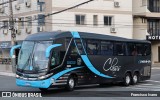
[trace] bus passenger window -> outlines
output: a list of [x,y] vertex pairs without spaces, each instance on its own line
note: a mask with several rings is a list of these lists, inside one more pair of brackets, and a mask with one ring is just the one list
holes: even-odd
[[120,56],[124,56],[125,54],[125,47],[124,43],[115,43],[114,46],[114,53],[117,57],[117,55]]
[[135,47],[134,43],[127,43],[127,54],[128,56],[132,56],[137,55],[137,51]]
[[144,54],[142,55],[146,56],[151,54],[151,46],[149,44],[145,44],[147,45],[144,45],[144,52],[143,50]]
[[131,54],[134,56],[137,56],[138,55],[137,48],[135,46]]
[[104,41],[102,41],[101,44],[101,55],[107,55],[112,56],[113,54],[113,43]]
[[73,43],[71,43],[69,48],[68,55],[78,55],[77,49],[73,41],[71,42]]
[[100,46],[99,41],[96,41],[90,40],[88,41],[87,42],[87,54],[92,55],[97,55],[98,54],[100,50],[99,49],[99,44]]
[[145,44],[136,44],[137,51],[137,55],[140,56],[144,55],[143,54],[143,50],[144,48],[143,45]]

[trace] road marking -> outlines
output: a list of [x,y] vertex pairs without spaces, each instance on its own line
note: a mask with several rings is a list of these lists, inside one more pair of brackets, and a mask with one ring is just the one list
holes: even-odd
[[151,69],[160,69],[160,67],[154,67]]
[[0,75],[3,76],[8,76],[15,77],[15,75],[16,74],[12,73],[7,72],[9,73],[5,72],[0,72]]
[[145,81],[153,82],[160,83],[160,81],[151,80],[147,80]]
[[140,87],[151,88],[155,88],[160,89],[160,85],[154,86],[146,86],[140,85],[135,87]]
[[154,84],[139,84],[141,85],[145,85],[150,86]]
[[156,76],[160,75],[160,74],[155,74],[153,75],[150,76]]
[[[133,87],[135,88],[131,87],[127,87],[125,88],[135,89],[146,90],[148,90],[147,88],[141,88]],[[149,89],[149,91],[150,90],[152,89]]]

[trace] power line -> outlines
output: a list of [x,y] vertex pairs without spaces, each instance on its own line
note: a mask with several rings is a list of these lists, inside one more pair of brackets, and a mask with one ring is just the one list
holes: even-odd
[[3,5],[11,2],[18,1],[16,0],[10,0],[12,1],[8,1],[6,2],[0,3],[0,5]]
[[41,18],[35,19],[30,21],[32,21],[40,19],[44,19],[46,17],[50,16],[64,12],[78,7],[86,4],[95,0],[89,0],[85,2],[83,2],[81,3],[76,5],[62,10],[52,13],[45,15]]

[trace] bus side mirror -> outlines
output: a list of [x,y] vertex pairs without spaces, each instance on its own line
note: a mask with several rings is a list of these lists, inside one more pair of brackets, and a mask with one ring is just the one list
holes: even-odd
[[20,49],[21,47],[21,45],[15,45],[17,46],[13,46],[10,51],[10,56],[11,58],[15,58],[14,51],[15,53],[16,49]]
[[46,55],[45,53],[46,58],[49,58],[51,50],[57,47],[62,46],[62,44],[56,44],[49,46],[46,50]]

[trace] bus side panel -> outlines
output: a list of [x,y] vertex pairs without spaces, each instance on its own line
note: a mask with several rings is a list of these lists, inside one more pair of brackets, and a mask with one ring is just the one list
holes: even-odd
[[145,80],[150,79],[151,75],[151,55],[147,56],[139,56],[135,57],[135,65],[136,69],[140,71],[140,76],[141,80]]
[[[130,56],[127,57],[123,56],[106,56],[90,55],[89,58],[92,63],[96,69],[100,71],[100,72],[105,74],[106,75],[113,77],[112,80],[113,81],[122,81],[123,78],[125,74],[125,72],[134,70],[134,57]],[[110,81],[110,79],[104,78],[102,78],[104,79],[99,81],[102,83],[109,81]]]

